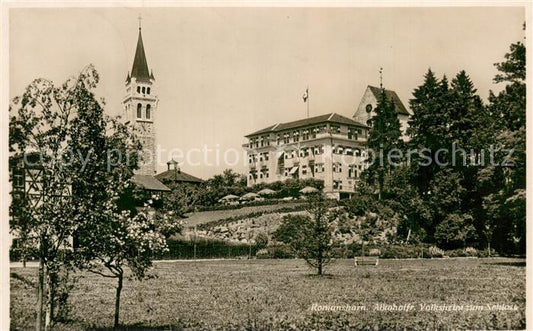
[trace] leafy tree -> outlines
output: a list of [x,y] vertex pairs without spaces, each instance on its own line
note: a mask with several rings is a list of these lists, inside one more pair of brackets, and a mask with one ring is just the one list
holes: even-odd
[[405,165],[396,169],[391,173],[389,186],[390,188],[386,198],[387,204],[400,215],[401,220],[397,230],[399,235],[405,236],[405,242],[409,242],[412,239],[424,239],[425,235],[425,229],[428,228],[432,221],[431,216],[431,212],[426,202],[419,195],[416,185],[413,184],[415,176],[411,167]]
[[[169,236],[181,230],[182,223],[174,219],[172,214],[160,213],[152,208],[158,198],[154,196],[146,202],[140,212],[129,210],[121,210],[111,203],[105,217],[100,219],[96,227],[86,230],[80,240],[84,248],[91,242],[90,252],[84,252],[86,267],[89,271],[107,278],[113,278],[117,280],[117,285],[115,299],[114,327],[119,327],[120,302],[125,270],[127,266],[132,272],[134,277],[140,280],[148,276],[147,272],[151,266],[154,256],[167,250],[167,240]],[[126,183],[126,187],[134,184]]]
[[118,119],[105,116],[103,107],[90,91],[83,90],[76,95],[76,99],[82,101],[85,106],[81,108],[73,120],[69,143],[71,149],[84,157],[76,158],[73,164],[78,171],[72,182],[72,188],[74,219],[78,225],[75,232],[76,246],[75,254],[77,266],[106,277],[118,279],[115,300],[115,328],[119,325],[120,301],[125,267],[129,268],[137,279],[143,279],[151,265],[153,257],[158,253],[166,249],[166,238],[181,229],[181,223],[178,219],[180,208],[167,200],[162,200],[156,196],[151,196],[132,182],[133,171],[136,167],[140,146],[133,127],[123,124]]
[[[34,80],[26,89],[22,97],[15,97],[9,107],[10,123],[10,160],[22,158],[28,167],[28,155],[36,156],[35,169],[40,172],[37,199],[15,206],[12,210],[19,208],[24,216],[24,223],[17,221],[11,222],[11,230],[14,234],[27,232],[18,239],[24,241],[35,241],[37,245],[36,254],[39,260],[38,295],[36,314],[36,330],[50,329],[57,320],[58,305],[57,289],[66,278],[59,276],[72,268],[71,239],[77,228],[76,215],[74,208],[64,208],[74,204],[74,197],[71,193],[72,184],[78,175],[78,170],[67,156],[72,156],[69,146],[76,117],[88,107],[87,99],[78,97],[97,85],[98,75],[92,66],[88,66],[76,77],[68,80],[60,86],[56,86],[50,81],[42,78]],[[13,199],[13,206],[22,202],[17,199]]]
[[257,248],[257,250],[263,249],[267,247],[269,242],[269,237],[267,233],[265,232],[262,232],[258,233],[255,239],[255,244]]
[[435,241],[440,247],[449,248],[455,248],[461,246],[466,249],[466,243],[468,240],[472,240],[476,238],[476,232],[473,223],[473,217],[467,214],[457,214],[453,213],[446,216],[446,218],[440,223],[438,225],[435,232]]
[[462,209],[462,204],[465,193],[465,189],[461,186],[462,179],[459,173],[450,168],[446,168],[437,174],[430,184],[429,197],[427,201],[431,214],[432,224],[426,229],[431,238],[436,228],[441,222],[445,220],[448,215],[460,212]]
[[273,238],[278,241],[288,244],[297,256],[304,259],[308,265],[316,270],[318,275],[322,275],[324,267],[330,262],[333,254],[334,242],[332,222],[337,216],[328,210],[326,201],[322,194],[318,194],[310,198],[308,210],[312,217],[305,215],[291,215],[285,216],[282,223],[274,234]]
[[[491,239],[499,251],[525,253],[525,244],[526,214],[525,210],[526,166],[526,129],[525,125],[526,113],[526,88],[525,77],[526,51],[525,46],[521,41],[511,45],[504,62],[494,64],[500,72],[494,78],[494,83],[506,83],[505,88],[496,95],[490,91],[488,111],[496,118],[496,124],[494,132],[496,153],[493,157],[493,163],[481,170],[478,185],[483,197],[483,210],[485,218],[483,228],[488,230],[487,234],[488,246]],[[508,150],[513,151],[510,156]],[[502,166],[504,161],[506,166]]]

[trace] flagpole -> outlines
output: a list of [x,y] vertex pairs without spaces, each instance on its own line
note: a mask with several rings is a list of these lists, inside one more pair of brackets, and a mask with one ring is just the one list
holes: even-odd
[[307,94],[307,103],[306,101],[307,107],[307,118],[309,118],[309,104],[310,100],[308,90],[308,85],[306,90]]

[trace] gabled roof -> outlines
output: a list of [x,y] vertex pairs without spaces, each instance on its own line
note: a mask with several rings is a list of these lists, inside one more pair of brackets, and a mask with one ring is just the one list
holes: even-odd
[[[397,113],[406,115],[410,115],[406,108],[400,99],[395,91],[385,89],[385,94],[388,100],[393,100],[394,102]],[[371,86],[366,87],[372,92],[376,99],[377,100],[379,100],[381,93],[382,88]]]
[[163,184],[157,179],[153,176],[149,175],[141,175],[135,174],[137,175],[133,175],[132,180],[135,184],[147,190],[152,191],[171,191],[168,187]]
[[180,170],[171,169],[164,172],[158,174],[154,177],[161,181],[166,180],[176,182],[200,183],[203,183],[203,180],[201,179],[186,173]]
[[145,81],[149,81],[154,76],[150,74],[145,53],[142,39],[141,28],[139,28],[138,40],[133,64],[131,72],[131,77],[140,80]]
[[248,137],[260,134],[282,131],[312,125],[328,123],[334,123],[350,125],[361,127],[367,127],[367,126],[354,120],[336,113],[329,113],[326,114],[304,119],[285,123],[281,123],[274,125],[268,127],[245,136]]

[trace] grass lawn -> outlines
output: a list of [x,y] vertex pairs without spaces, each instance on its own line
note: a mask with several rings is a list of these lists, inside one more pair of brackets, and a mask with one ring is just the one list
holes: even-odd
[[[277,329],[281,328],[350,329],[521,329],[525,328],[525,260],[497,258],[487,259],[381,260],[379,266],[354,267],[352,260],[337,260],[326,270],[329,275],[322,277],[313,276],[302,260],[215,260],[164,262],[157,262],[153,271],[158,277],[140,282],[132,280],[125,281],[122,298],[121,321],[127,328],[198,328]],[[83,272],[71,297],[73,323],[65,329],[108,328],[112,326],[114,302],[114,281]],[[27,329],[33,326],[35,295],[36,268],[11,268],[11,324],[13,329]],[[367,311],[312,311],[313,303],[322,306],[365,306]],[[462,311],[421,311],[419,304],[463,305]],[[412,311],[384,311],[374,310],[376,304],[415,305]],[[486,304],[515,305],[519,310],[499,310]],[[467,311],[467,305],[480,305],[482,310]]]

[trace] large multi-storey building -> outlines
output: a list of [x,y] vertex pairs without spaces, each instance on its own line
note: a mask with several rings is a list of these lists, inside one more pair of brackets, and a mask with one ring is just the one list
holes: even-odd
[[324,191],[329,195],[339,198],[353,194],[359,177],[364,168],[365,153],[365,145],[368,134],[368,126],[351,119],[335,113],[331,113],[292,122],[276,124],[247,135],[248,143],[242,146],[247,149],[249,168],[247,179],[249,186],[261,183],[268,183],[285,180],[290,178],[299,179],[314,178],[324,181]]

